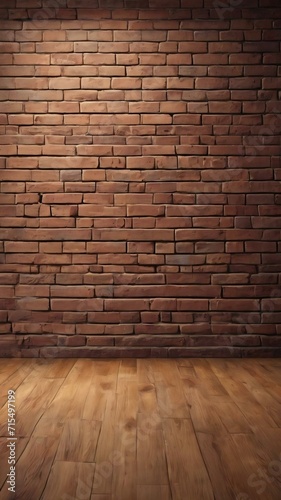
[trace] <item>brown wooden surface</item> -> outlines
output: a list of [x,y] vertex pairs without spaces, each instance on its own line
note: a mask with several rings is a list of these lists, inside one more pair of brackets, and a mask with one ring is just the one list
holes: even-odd
[[[0,500],[158,500],[281,500],[281,359],[192,359],[50,360],[2,360],[0,364],[1,393],[0,398]],[[7,427],[7,393],[9,389],[16,389],[16,431],[17,441],[16,496],[7,492],[6,478],[8,472]]]

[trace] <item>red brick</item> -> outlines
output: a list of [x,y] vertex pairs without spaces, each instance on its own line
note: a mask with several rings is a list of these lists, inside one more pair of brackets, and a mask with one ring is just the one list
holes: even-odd
[[260,305],[258,300],[246,299],[215,299],[210,301],[210,306],[211,310],[230,311],[259,311]]
[[[69,0],[67,9],[50,9],[50,19],[32,21],[32,15],[40,15],[40,0],[18,0],[17,6],[11,4],[10,17],[21,19],[30,15],[30,21],[1,21],[3,49],[9,52],[0,56],[4,75],[1,92],[0,139],[2,178],[1,230],[3,261],[0,266],[5,308],[10,308],[9,321],[13,321],[13,332],[21,334],[25,353],[68,356],[75,351],[83,356],[104,356],[112,354],[169,356],[196,355],[255,355],[277,351],[278,342],[273,338],[260,344],[260,335],[274,336],[279,330],[280,313],[267,300],[280,300],[274,294],[279,282],[280,198],[278,184],[280,178],[278,128],[279,53],[279,10],[264,0],[260,4],[225,12],[226,19],[220,19],[211,1],[182,0],[173,5],[167,0],[152,3],[127,1],[125,11],[121,1],[116,3]],[[19,302],[13,300],[14,284]],[[52,292],[51,306],[48,299],[50,285]],[[258,313],[262,298],[263,317]]]
[[[241,52],[242,47],[241,43],[233,42],[210,42],[208,48],[211,53],[230,53]],[[246,42],[244,45],[245,52],[247,52],[246,48],[247,44]]]
[[18,309],[22,309],[26,311],[32,311],[32,310],[36,311],[40,311],[49,310],[49,299],[42,298],[28,297],[30,298],[25,297],[21,299],[17,299],[16,303]]
[[102,78],[88,77],[86,78],[82,78],[81,81],[81,88],[92,89],[109,89],[111,81],[110,78]]
[[[60,54],[62,53],[57,53],[53,54],[52,52],[51,57],[51,64],[54,65],[67,65],[65,66],[72,65],[77,65],[82,64],[82,54],[76,53],[66,53]],[[42,55],[39,56],[42,57]]]
[[112,147],[110,146],[105,146],[91,145],[87,146],[81,145],[82,146],[77,146],[77,153],[82,156],[95,155],[99,156],[100,155],[112,156]]
[[204,296],[211,297],[215,296],[219,293],[220,287],[216,286],[210,286],[193,285],[187,290],[185,286],[182,287],[177,285],[161,286],[163,285],[149,286],[143,286],[139,287],[135,285],[136,286],[120,286],[117,288],[115,293],[116,297],[129,297],[157,297],[158,295],[167,297],[180,296],[187,296],[185,295],[200,297]]
[[57,53],[72,52],[73,50],[73,43],[69,42],[43,42],[41,43],[36,43],[36,49],[37,53],[50,53],[59,52]]
[[5,242],[4,246],[5,250],[5,252],[10,253],[17,253],[19,252],[26,253],[33,252],[31,253],[38,252],[38,243],[34,242],[15,242],[11,241],[9,242]]
[[[209,54],[195,54],[192,56],[193,62],[193,64],[198,65],[208,65],[206,66],[215,65],[224,65],[228,64],[228,54],[213,54],[207,53]],[[184,64],[183,60],[180,64]]]
[[86,300],[75,299],[51,299],[51,309],[54,311],[101,311],[103,308],[103,300],[94,298],[95,299],[84,299]]
[[117,243],[93,242],[89,242],[91,243],[87,243],[87,252],[92,253],[108,253],[119,252],[124,252],[126,251],[126,247],[125,243]]
[[70,285],[72,286],[51,286],[50,293],[51,297],[71,297],[69,298],[78,297],[85,297],[85,298],[94,296],[94,291],[93,287],[87,286],[89,287],[83,286],[76,286]]

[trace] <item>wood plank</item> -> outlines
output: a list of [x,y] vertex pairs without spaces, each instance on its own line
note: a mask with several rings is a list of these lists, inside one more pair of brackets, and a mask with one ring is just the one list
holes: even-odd
[[242,403],[251,401],[255,402],[255,401],[248,389],[244,385],[243,383],[238,380],[237,375],[233,371],[233,364],[229,362],[229,360],[218,359],[214,359],[210,364],[211,370],[217,377],[231,398]]
[[145,414],[152,417],[156,421],[158,420],[159,423],[161,423],[161,418],[159,412],[156,389],[154,384],[138,384],[137,389],[138,387],[138,413]]
[[215,410],[209,399],[205,399],[207,398],[202,395],[201,385],[199,389],[195,381],[183,379],[183,391],[186,398],[187,403],[189,407],[190,416],[192,420],[193,425],[196,432],[211,432],[219,434],[227,432],[218,414]]
[[[116,415],[116,421],[114,439],[114,449],[119,451],[119,461],[113,465],[112,482],[112,499],[115,500],[129,500],[136,498],[137,492],[136,478],[137,476],[137,464],[136,460],[137,452],[137,448],[136,444],[137,440],[136,424],[138,395],[137,390],[137,381],[135,367],[132,365],[133,372],[128,370],[125,376],[121,370],[121,376],[118,375]],[[133,380],[130,378],[133,374]]]
[[[54,397],[62,384],[63,380],[61,379],[34,379],[28,383],[24,383],[16,392],[16,435],[22,437],[30,435],[49,403]],[[0,411],[0,436],[7,436],[7,403]]]
[[[22,500],[39,499],[43,491],[51,468],[58,445],[57,440],[51,436],[46,438],[35,438],[31,437],[27,445],[19,459],[17,465],[17,481],[16,490],[17,498]],[[5,495],[6,491],[2,490],[0,494],[0,499],[3,500],[7,498]]]
[[[9,472],[9,466],[8,461],[9,453],[9,449],[7,446],[7,441],[6,437],[2,437],[1,439],[0,437],[0,491],[6,481],[7,477],[7,473]],[[27,445],[28,441],[28,438],[17,438],[16,447],[16,462],[17,462],[24,450]],[[6,489],[6,486],[3,487]]]
[[267,369],[265,370],[269,370],[280,375],[281,365],[281,358],[269,358],[265,359],[259,358],[261,359],[256,360],[257,363],[265,368]]
[[[234,442],[229,434],[225,434],[218,437],[215,434],[198,432],[197,435],[199,445],[209,474],[213,489],[215,500],[241,500],[246,499],[257,500],[252,496],[253,492],[247,483],[249,475],[241,461],[241,449],[237,449]],[[238,497],[241,492],[245,496]]]
[[[51,498],[101,500],[193,500],[243,500],[279,500],[281,488],[280,450],[281,434],[280,416],[281,392],[281,360],[275,359],[207,359],[176,360],[172,359],[76,360],[0,360],[0,372],[5,390],[13,383],[16,389],[17,428],[17,498],[47,500]],[[1,392],[3,404],[0,410],[0,430],[4,434],[0,440],[0,488],[0,500],[8,499],[6,485],[7,450],[5,433],[7,418],[7,394]]]
[[41,382],[41,378],[40,377],[34,378],[29,378],[30,373],[32,373],[32,365],[28,365],[31,370],[23,380],[21,380],[20,385],[17,387],[16,392],[16,402],[18,408],[26,399],[32,392]]
[[148,384],[146,385],[154,384],[155,382],[153,370],[150,359],[144,359],[138,359],[137,362],[137,379],[139,384]]
[[40,406],[40,409],[46,410],[48,406],[52,400],[55,396],[62,385],[64,379],[48,379],[43,378],[38,380],[33,386],[30,382],[27,384],[34,388],[28,395],[27,391],[19,395],[16,392],[16,403],[19,415],[24,411],[32,411],[33,409],[37,410]]
[[[22,367],[22,359],[6,359],[0,358],[0,383],[1,385],[13,374]],[[28,362],[26,362],[25,365],[28,366]]]
[[157,397],[160,415],[164,418],[189,418],[190,416],[189,410],[185,399],[182,397],[183,389],[182,381],[179,375],[176,364],[174,360],[156,359],[152,359],[151,362],[154,374]]
[[184,379],[191,377],[196,377],[196,375],[193,367],[191,366],[178,366],[179,376]]
[[184,358],[178,358],[180,359],[176,359],[176,363],[178,367],[192,367],[192,364],[190,359]]
[[[237,373],[231,369],[229,361],[214,359],[211,364],[212,371],[216,373],[222,384],[224,386],[231,398],[237,405],[249,423],[255,421],[258,426],[266,425],[268,427],[277,428],[277,424],[275,422],[263,407],[258,402],[250,391],[238,378]],[[231,367],[234,367],[233,362]]]
[[[241,460],[244,466],[247,471],[248,477],[247,483],[250,487],[254,498],[256,496],[265,500],[280,500],[281,484],[281,477],[280,447],[281,429],[273,430],[273,436],[267,436],[267,430],[264,434],[265,440],[258,435],[234,435],[232,438],[236,444],[238,449],[243,449],[241,456]],[[272,439],[279,441],[278,446],[279,452],[272,453]]]
[[235,403],[230,401],[230,402],[219,403],[215,403],[211,406],[217,414],[220,419],[227,430],[230,434],[237,433],[251,433],[253,432],[250,424],[243,414],[239,408]]
[[32,365],[32,370],[29,375],[28,379],[33,377],[48,378],[54,379],[55,378],[65,378],[69,374],[71,370],[74,366],[76,362],[76,360],[72,358],[68,359],[56,359],[56,363],[51,359],[38,358],[40,359],[33,360],[34,362]]
[[59,419],[64,418],[82,418],[85,403],[91,382],[91,376],[93,363],[92,360],[86,359],[81,359],[76,361],[73,367],[68,374],[52,402],[49,405],[45,413],[45,417],[50,418],[55,418]]
[[169,486],[153,485],[138,485],[137,490],[137,500],[171,500],[171,496]]
[[245,384],[260,405],[261,405],[278,427],[281,427],[281,404],[270,394],[266,388],[261,386],[258,381],[255,380],[254,377],[249,377]]
[[[279,404],[281,404],[281,370],[275,369],[275,372],[273,373],[269,370],[265,369],[265,367],[261,365],[257,362],[247,365],[243,363],[238,373],[238,376],[244,377],[245,383],[249,382],[259,386],[261,390],[262,389],[269,395]],[[256,361],[255,359],[250,361]]]
[[116,362],[105,362],[98,361],[93,365],[92,372],[91,383],[84,407],[83,412],[83,419],[90,420],[98,420],[102,421],[104,417],[107,401],[110,394],[116,390],[118,373],[120,363],[119,360],[113,360]]
[[214,500],[212,486],[200,451],[192,424],[190,419],[170,419],[163,419],[163,425],[169,476],[173,500],[184,500],[182,499],[195,500],[201,499],[208,500]]
[[128,421],[127,423],[117,425],[115,430],[114,445],[114,449],[119,451],[119,460],[117,464],[113,464],[112,485],[112,500],[131,500],[136,497],[137,489],[136,479],[137,475],[136,456],[136,424],[132,421]]
[[70,383],[66,383],[65,380],[60,387],[56,395],[49,405],[44,414],[45,417],[51,419],[56,419],[60,420],[66,417],[71,409],[76,403],[76,396],[78,392],[79,388],[78,384],[74,386]]
[[52,401],[62,384],[62,379],[43,379],[38,381],[37,385],[26,399],[21,404],[17,405],[16,432],[18,436],[27,436],[31,434],[35,426],[45,411],[50,402]]
[[[106,491],[96,491],[100,493],[112,493],[112,500],[129,500],[136,497],[136,479],[137,475],[136,462],[136,437],[137,397],[137,363],[133,360],[128,359],[121,362],[118,374],[117,391],[115,396],[116,402],[114,424],[110,431],[113,435],[113,450],[110,455],[111,459],[108,464],[108,477],[110,484],[110,490],[107,485]],[[105,473],[101,481],[103,484],[105,477]],[[95,492],[95,487],[92,491]]]
[[116,423],[122,426],[128,424],[126,423],[133,424],[136,429],[137,407],[138,399],[137,382],[125,379],[118,379],[116,398]]
[[192,359],[191,363],[196,374],[198,378],[198,385],[200,385],[204,394],[209,398],[215,399],[218,395],[222,400],[227,398],[228,394],[221,382],[217,377],[214,372],[211,371],[209,363],[207,359]]
[[251,427],[255,426],[259,428],[265,427],[268,428],[277,428],[277,424],[261,405],[252,401],[251,402],[245,403],[235,402],[249,423],[251,423]]
[[1,388],[0,401],[0,408],[6,403],[7,399],[7,393],[9,389],[17,390],[18,388],[29,374],[30,374],[32,370],[32,366],[31,363],[27,363],[23,362],[23,363],[17,370],[12,372],[4,381]]
[[[257,444],[257,450],[262,449],[267,455],[269,459],[269,462],[275,462],[275,475],[273,472],[272,474],[279,483],[281,483],[281,477],[280,465],[281,459],[281,428],[265,428],[267,427],[259,428],[254,427],[255,440]],[[281,484],[280,485],[281,490]]]
[[[117,394],[113,393],[110,398],[108,398],[101,431],[97,447],[96,458],[96,468],[94,477],[93,490],[93,494],[112,494],[121,490],[121,496],[123,493],[123,478],[132,466],[134,470],[134,474],[129,475],[129,479],[128,484],[125,480],[125,486],[129,496],[133,487],[132,482],[132,477],[136,478],[136,457],[132,461],[132,452],[131,448],[136,448],[136,433],[137,391],[136,382],[129,382],[126,377],[131,375],[131,372],[124,377],[122,372],[122,377],[118,381]],[[136,449],[133,453],[136,455]],[[113,478],[115,482],[113,485]]]
[[83,360],[82,359],[77,361],[75,365],[72,369],[69,374],[66,378],[66,383],[70,383],[75,394],[75,404],[71,404],[65,414],[65,419],[70,419],[83,418],[84,409],[88,396],[92,381],[92,377],[94,369],[94,360],[89,359]]
[[37,423],[32,433],[33,438],[34,437],[43,437],[54,436],[58,441],[63,431],[64,425],[64,424],[63,420],[50,419],[43,416],[41,417]]
[[161,425],[161,417],[160,419],[158,404],[154,376],[152,367],[149,359],[144,359],[142,360],[138,360],[137,372],[138,404],[138,412],[154,417],[155,422],[157,419]]
[[111,500],[111,495],[101,494],[94,494],[91,496],[91,500]]
[[122,359],[120,362],[118,377],[118,380],[124,378],[131,381],[136,380],[137,374],[137,359],[133,359],[127,358],[129,359]]
[[150,416],[139,414],[137,420],[137,485],[168,485],[169,483],[168,475],[165,452],[164,440],[162,428],[159,428],[159,422],[154,419]]
[[83,410],[82,417],[83,419],[88,420],[103,421],[105,413],[108,396],[108,391],[103,390],[98,386],[91,384],[87,396]]
[[90,499],[95,465],[91,463],[68,462],[56,461],[52,467],[48,481],[41,500],[60,499],[64,500],[85,499]]
[[[213,373],[207,360],[196,360],[194,364],[194,371],[197,375],[183,380],[184,390],[190,409],[191,418],[196,432],[210,432],[218,434],[229,432],[252,432],[250,425],[241,411],[235,403],[230,398],[228,394],[218,379],[214,378]],[[208,372],[209,373],[209,379],[214,381],[208,382]],[[203,361],[202,365],[199,361]]]
[[112,489],[112,485],[113,463],[120,463],[121,454],[120,451],[115,448],[114,443],[116,420],[116,407],[117,403],[116,398],[116,393],[111,393],[107,400],[105,411],[100,434],[97,446],[95,461],[96,465],[94,476],[93,489],[93,494],[111,494]]
[[91,421],[76,419],[70,419],[65,422],[62,434],[60,439],[55,461],[60,461],[67,462],[65,461],[78,462],[94,462],[96,448],[101,426],[101,423],[97,421]]

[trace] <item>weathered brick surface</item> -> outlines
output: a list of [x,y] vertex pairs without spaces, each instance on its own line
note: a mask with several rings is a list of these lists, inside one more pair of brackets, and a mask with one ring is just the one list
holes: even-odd
[[275,0],[259,0],[231,2],[176,0],[1,0],[0,5],[0,157],[1,179],[0,218],[1,229],[0,288],[0,343],[2,356],[157,356],[279,356],[281,344],[280,232],[281,226],[280,107],[280,73],[281,9]]

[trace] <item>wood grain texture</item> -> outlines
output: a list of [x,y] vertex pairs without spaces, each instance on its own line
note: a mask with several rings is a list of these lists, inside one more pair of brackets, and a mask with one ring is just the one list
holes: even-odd
[[166,447],[169,475],[173,499],[178,500],[185,498],[192,500],[203,498],[206,500],[214,500],[212,487],[197,441],[192,423],[190,419],[172,419],[171,418],[163,420],[163,425]]
[[52,467],[48,481],[41,500],[48,500],[57,498],[66,500],[84,498],[90,498],[95,464],[92,463],[56,461]]
[[62,461],[81,462],[94,462],[96,448],[101,426],[101,422],[75,419],[66,420],[59,444],[56,457],[56,460]]
[[169,486],[153,485],[138,485],[137,496],[137,500],[153,500],[157,499],[166,500],[171,500],[171,495]]
[[[281,362],[277,359],[248,360],[212,359],[182,359],[44,360],[12,360],[0,360],[1,399],[0,418],[0,500],[126,500],[281,500]],[[7,446],[7,391],[10,387],[16,389],[17,435],[17,472],[16,497],[8,493],[6,481],[8,453]]]

